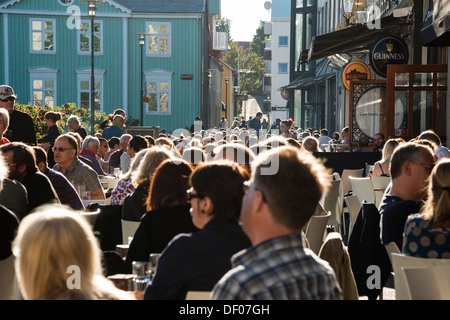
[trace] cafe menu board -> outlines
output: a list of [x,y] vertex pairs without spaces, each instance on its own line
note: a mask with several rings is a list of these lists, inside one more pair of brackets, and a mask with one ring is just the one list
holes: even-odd
[[350,82],[352,79],[359,80],[369,80],[370,78],[370,71],[367,65],[361,61],[354,61],[347,64],[342,73],[342,79],[343,83],[347,90],[351,89],[350,88]]

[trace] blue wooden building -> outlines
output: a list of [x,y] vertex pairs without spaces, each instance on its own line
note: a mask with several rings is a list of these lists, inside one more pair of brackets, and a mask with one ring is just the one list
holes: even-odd
[[[208,51],[211,39],[210,16],[220,14],[220,0],[105,0],[98,4],[93,26],[94,56],[95,109],[110,113],[117,108],[125,109],[128,117],[142,120],[142,126],[159,126],[170,131],[191,125],[196,116],[208,115],[209,87],[208,79],[209,59]],[[38,105],[59,106],[73,101],[80,107],[90,108],[91,98],[91,20],[88,14],[88,4],[78,0],[0,0],[0,84],[9,84],[15,89],[18,103]],[[145,101],[141,113],[141,75],[143,73]],[[139,33],[146,33],[144,47],[139,44]],[[141,66],[141,53],[144,61]]]

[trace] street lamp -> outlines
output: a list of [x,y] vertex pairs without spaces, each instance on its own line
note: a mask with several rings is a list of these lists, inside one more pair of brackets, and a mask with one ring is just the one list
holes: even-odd
[[138,40],[141,48],[141,55],[140,68],[141,66],[140,75],[140,125],[142,128],[143,124],[143,108],[144,98],[144,94],[143,67],[143,57],[145,41],[145,36],[150,34],[146,33],[139,33],[137,34],[133,34],[139,36]]
[[352,12],[354,0],[342,0],[342,5],[344,13],[343,15],[346,20],[346,25],[347,27],[350,23],[349,24],[350,19],[353,15],[353,12]]
[[91,19],[91,47],[90,45],[91,53],[91,97],[90,101],[91,113],[91,135],[94,136],[95,134],[95,109],[94,111],[95,105],[95,97],[94,99],[95,92],[95,88],[94,65],[94,19],[96,15],[96,9],[97,11],[96,3],[104,3],[104,1],[99,1],[94,0],[90,1],[80,1],[88,4],[88,14]]
[[228,110],[228,88],[229,78],[225,78],[226,90],[226,101],[225,105]]

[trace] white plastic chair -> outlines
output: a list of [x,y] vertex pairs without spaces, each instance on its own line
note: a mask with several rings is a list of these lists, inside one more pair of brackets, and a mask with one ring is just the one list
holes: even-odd
[[351,183],[350,182],[349,177],[362,177],[364,169],[365,168],[360,168],[362,169],[344,169],[342,173],[341,178],[343,185],[343,194],[345,195],[349,193],[352,189]]
[[393,263],[392,261],[392,257],[391,255],[392,253],[401,254],[401,250],[400,250],[395,242],[391,242],[387,244],[386,243],[385,247],[388,254],[390,261],[391,259],[391,264]]
[[349,177],[352,187],[352,194],[358,196],[360,203],[361,203],[365,200],[369,203],[374,203],[375,205],[375,194],[372,182],[371,183],[371,178],[367,177],[358,178],[356,177]]
[[100,182],[102,185],[103,189],[107,190],[110,189],[114,189],[117,184],[119,180],[119,178],[115,177],[108,177],[110,176],[106,177],[100,178]]
[[341,215],[340,192],[341,180],[333,180],[329,182],[332,183],[331,184],[321,203],[323,207],[326,212],[331,212],[331,215],[328,221],[328,225],[337,226],[336,231],[340,232],[341,226]]
[[450,265],[441,265],[437,266],[417,267],[406,268],[408,267],[402,267],[406,280],[409,293],[412,300],[450,300]]
[[396,293],[396,300],[411,300],[412,298],[408,286],[406,277],[404,272],[402,268],[409,268],[424,267],[444,265],[450,265],[450,259],[444,259],[424,258],[408,256],[401,254],[395,253],[391,254],[392,259],[392,263],[394,274],[394,282]]
[[326,215],[314,216],[311,217],[305,232],[305,236],[308,241],[310,249],[316,254],[318,254],[323,243],[327,224],[331,214],[329,211]]
[[386,189],[391,181],[391,177],[373,176],[375,177],[371,177],[372,184],[374,189],[375,197],[375,204],[377,208],[378,208],[384,194],[385,189]]
[[209,300],[210,298],[211,292],[209,291],[188,291],[186,296],[185,300]]
[[12,253],[7,259],[0,260],[0,300],[15,300],[15,285],[16,279],[14,265],[15,261],[15,257]]
[[350,223],[349,228],[348,234],[348,238],[350,238],[350,236],[357,218],[362,206],[361,203],[356,195],[352,195],[344,198],[349,214]]
[[128,244],[128,237],[134,237],[134,235],[136,231],[139,226],[140,222],[123,220],[122,218],[121,222],[122,228],[122,232],[123,244]]
[[96,220],[99,214],[100,210],[96,210],[98,211],[90,212],[84,212],[86,211],[80,212],[81,216],[83,216],[89,223],[92,227],[94,227]]

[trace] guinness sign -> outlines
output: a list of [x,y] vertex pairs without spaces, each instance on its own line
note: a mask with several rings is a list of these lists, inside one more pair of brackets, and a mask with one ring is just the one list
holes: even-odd
[[408,48],[405,42],[397,37],[391,36],[386,36],[377,40],[373,45],[370,51],[370,58],[369,56],[370,63],[374,71],[379,75],[383,77],[387,77],[387,65],[394,64],[407,64],[409,59]]

